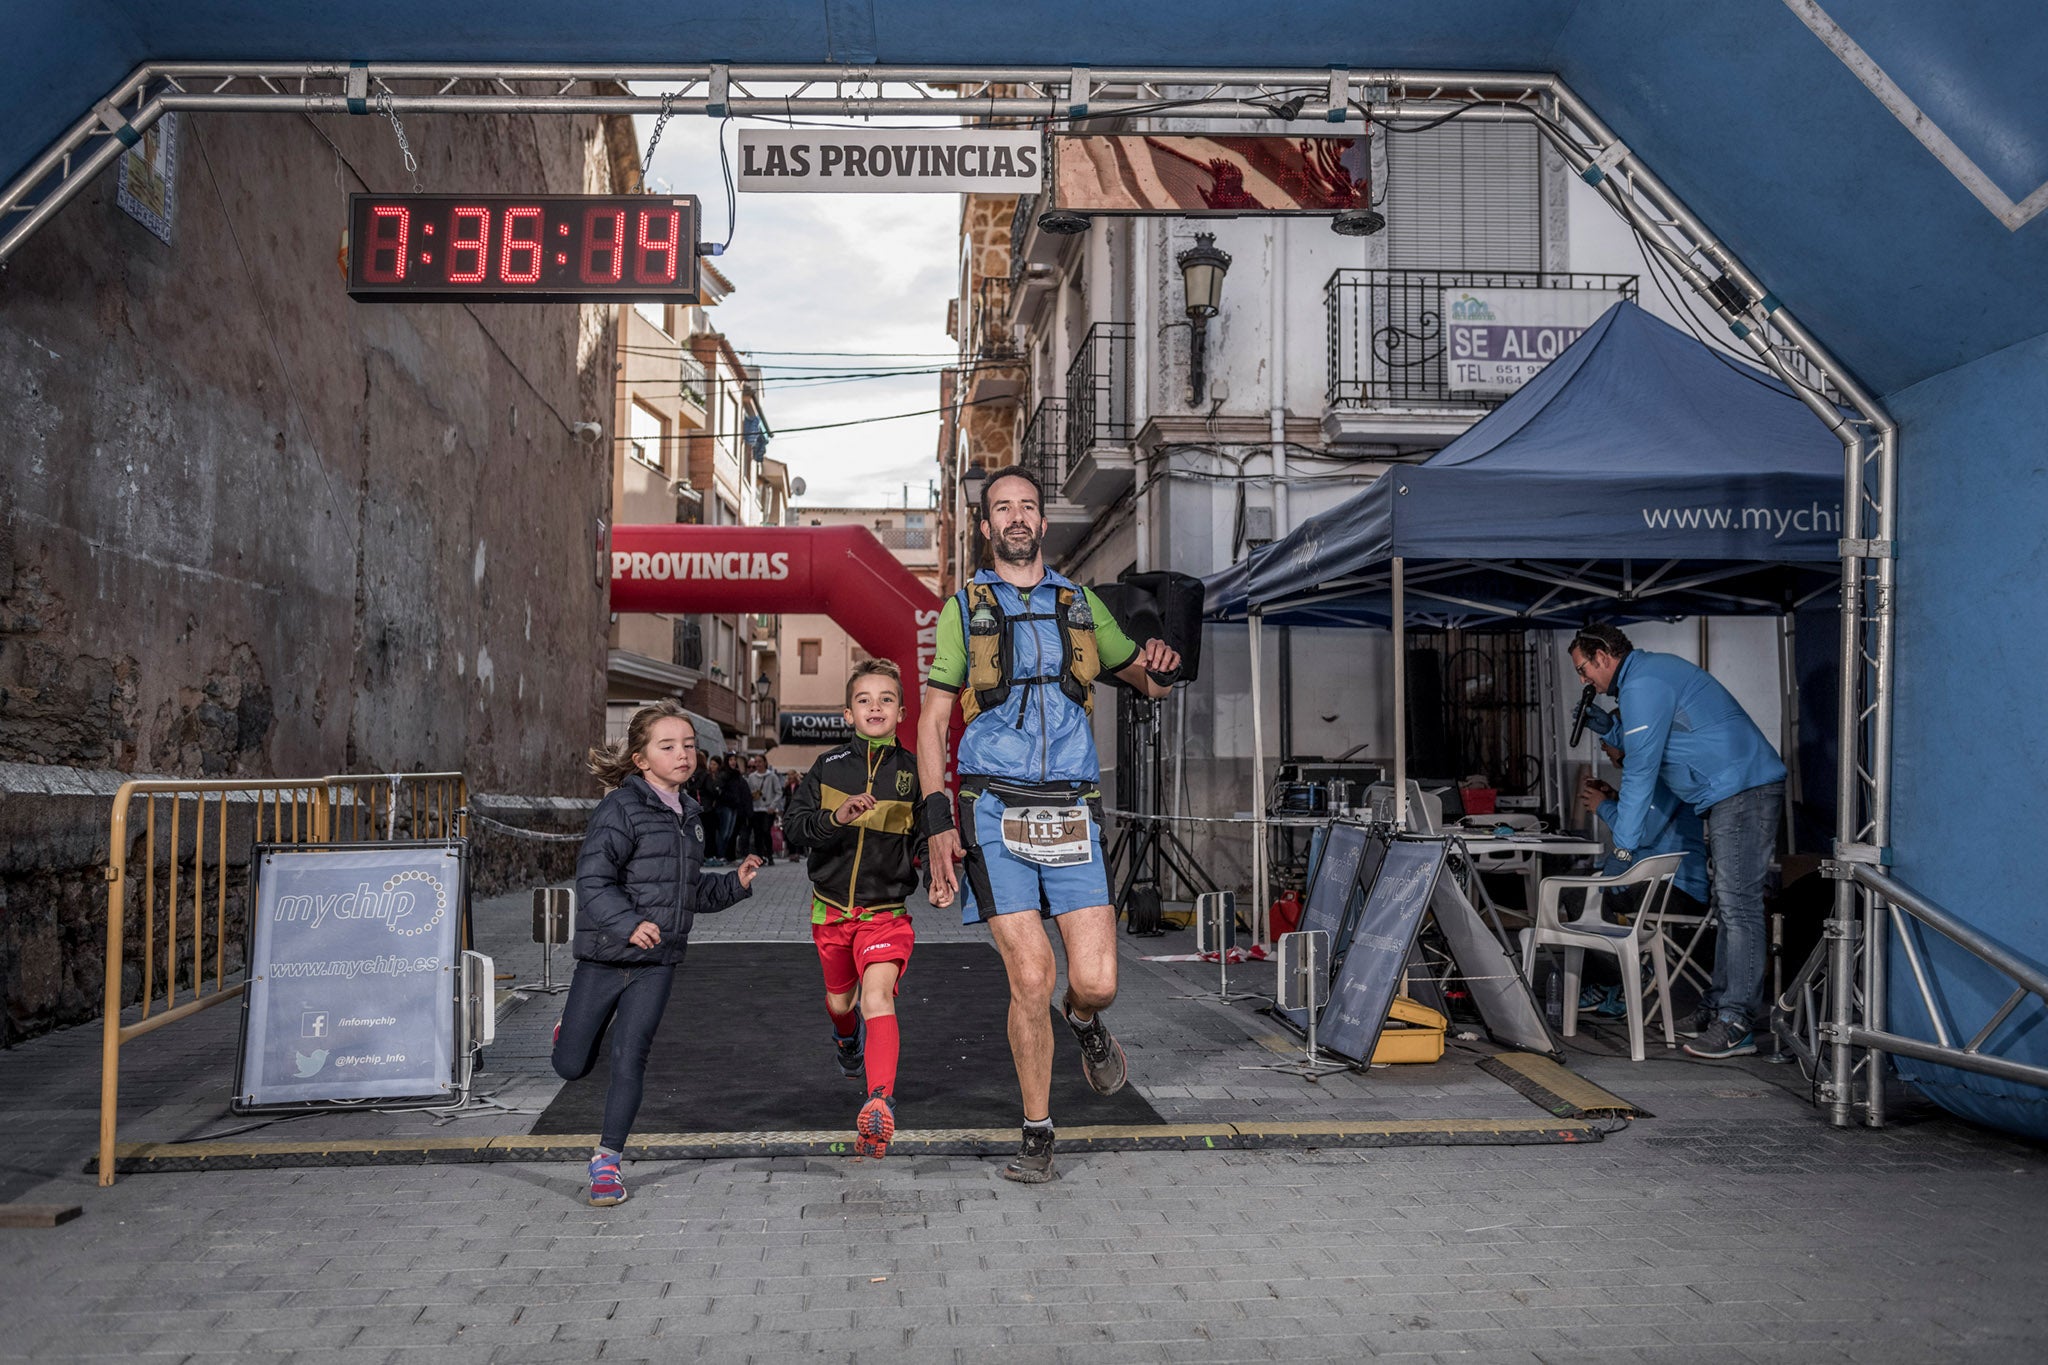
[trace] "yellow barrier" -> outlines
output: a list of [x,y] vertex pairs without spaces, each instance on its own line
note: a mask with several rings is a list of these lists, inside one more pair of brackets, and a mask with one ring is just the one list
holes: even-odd
[[[241,996],[245,983],[226,984],[224,960],[228,877],[228,828],[231,808],[250,811],[254,842],[311,843],[463,837],[467,833],[466,780],[460,772],[234,781],[135,780],[122,784],[113,800],[107,868],[108,900],[99,1185],[112,1185],[121,1046],[144,1034]],[[138,1021],[122,1024],[131,810],[142,801],[142,994]],[[156,1007],[159,828],[167,828],[166,874],[162,905],[165,918],[162,1009]],[[189,922],[189,999],[179,1004],[180,931]],[[209,869],[212,874],[212,990],[206,990],[206,932]],[[187,808],[190,812],[190,856],[184,855]],[[189,921],[182,915],[189,883]],[[210,870],[207,843],[210,833],[214,845]]]

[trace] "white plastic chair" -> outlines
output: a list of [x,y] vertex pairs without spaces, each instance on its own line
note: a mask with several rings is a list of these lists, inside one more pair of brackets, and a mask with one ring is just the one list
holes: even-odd
[[[1642,859],[1620,875],[1611,877],[1559,876],[1541,879],[1534,926],[1522,932],[1524,976],[1533,984],[1537,950],[1544,945],[1563,949],[1563,1035],[1576,1036],[1577,1007],[1584,954],[1589,949],[1614,956],[1622,981],[1632,1061],[1645,1061],[1643,988],[1640,967],[1642,956],[1649,955],[1666,1046],[1675,1046],[1676,1038],[1670,1003],[1670,987],[1661,917],[1676,873],[1685,855],[1677,852]],[[1641,907],[1627,925],[1611,923],[1602,916],[1603,890],[1636,885],[1645,886]],[[1568,921],[1561,917],[1561,897],[1568,888],[1580,890],[1584,898],[1579,916]]]

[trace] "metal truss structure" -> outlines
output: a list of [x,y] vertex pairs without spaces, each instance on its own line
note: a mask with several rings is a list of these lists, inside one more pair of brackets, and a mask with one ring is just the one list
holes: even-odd
[[[1675,275],[1758,362],[1781,378],[1843,441],[1839,823],[1829,871],[1837,896],[1822,946],[1788,992],[1788,1033],[1818,1072],[1816,1093],[1836,1124],[1883,1123],[1883,1055],[1888,1052],[2044,1085],[2048,1072],[1979,1051],[2025,995],[2048,988],[2023,962],[1888,877],[1892,744],[1897,428],[1880,404],[1577,95],[1553,74],[1344,69],[1172,69],[663,65],[621,66],[310,62],[175,62],[139,66],[0,193],[0,264],[157,119],[172,111],[386,116],[435,113],[601,114],[844,120],[915,117],[1073,126],[1086,119],[1140,126],[1148,118],[1254,120],[1310,131],[1455,117],[1533,123],[1576,173],[1631,225],[1656,265]],[[1968,1046],[1955,1047],[1913,943],[1913,925],[1926,924],[2017,980],[2019,991]],[[1885,945],[1895,928],[1938,1035],[1931,1043],[1885,1032]]]

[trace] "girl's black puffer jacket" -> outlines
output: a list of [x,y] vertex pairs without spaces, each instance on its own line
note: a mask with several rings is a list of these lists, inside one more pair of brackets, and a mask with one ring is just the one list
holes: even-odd
[[[675,964],[681,962],[694,914],[719,912],[751,894],[733,873],[703,873],[704,835],[701,808],[686,794],[682,795],[680,816],[661,802],[642,776],[634,775],[602,800],[594,812],[578,859],[576,925],[572,948],[575,959],[617,965]],[[653,950],[631,945],[629,937],[643,919],[657,924],[662,940]]]

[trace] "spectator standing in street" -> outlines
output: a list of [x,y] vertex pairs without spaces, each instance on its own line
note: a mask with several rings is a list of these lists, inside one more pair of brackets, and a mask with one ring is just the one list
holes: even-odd
[[751,792],[752,854],[771,866],[774,862],[773,829],[777,818],[784,807],[784,788],[781,774],[767,764],[764,755],[756,754],[749,757],[748,785]]
[[752,792],[748,785],[739,755],[729,755],[719,779],[718,794],[721,827],[726,830],[725,857],[735,863],[748,855],[751,838]]

